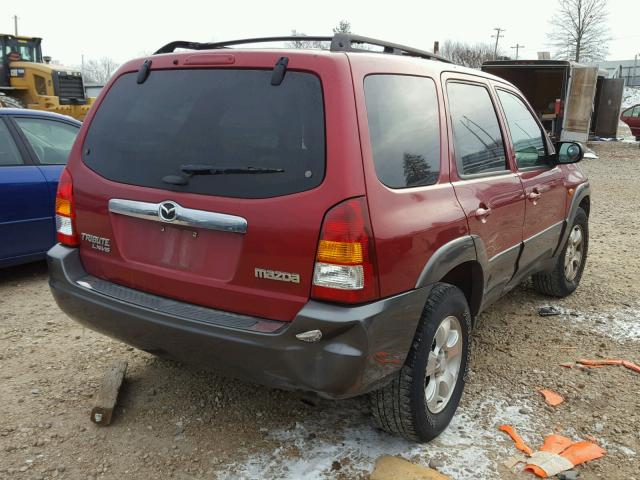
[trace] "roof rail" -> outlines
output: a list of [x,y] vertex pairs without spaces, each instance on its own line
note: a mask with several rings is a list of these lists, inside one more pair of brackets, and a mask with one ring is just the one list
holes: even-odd
[[[320,42],[330,42],[330,51],[381,53],[409,56],[452,63],[448,60],[436,54],[399,44],[357,35],[343,33],[339,33],[332,36],[307,36],[303,35],[291,36],[261,37],[209,43],[204,43],[185,41],[173,41],[158,49],[154,54],[172,53],[177,49],[204,50],[227,48],[231,46],[247,44],[293,41]],[[382,52],[372,51],[364,47],[368,45],[382,47]]]

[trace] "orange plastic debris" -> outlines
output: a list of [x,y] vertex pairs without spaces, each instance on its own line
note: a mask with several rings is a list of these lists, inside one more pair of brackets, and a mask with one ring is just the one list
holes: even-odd
[[578,363],[589,366],[594,366],[617,365],[622,365],[624,360],[616,359],[593,360],[584,359],[579,359]]
[[616,366],[621,365],[630,370],[640,373],[640,366],[630,361],[618,359],[591,360],[587,359],[582,359],[577,362],[580,364],[586,366],[590,368],[597,368],[610,365]]
[[501,425],[498,429],[505,432],[514,440],[516,448],[524,452],[529,456],[524,470],[531,472],[542,479],[554,476],[561,472],[571,469],[580,464],[597,459],[605,455],[606,451],[595,443],[590,441],[579,441],[574,443],[571,439],[557,434],[551,434],[545,437],[544,442],[540,449],[534,452],[515,431],[514,427],[507,425]]
[[623,364],[623,366],[634,371],[638,373],[640,373],[640,366],[632,362],[624,360],[622,364]]
[[551,435],[546,437],[543,445],[540,450],[533,453],[524,469],[533,473],[538,477],[545,478],[553,476],[559,473],[573,468],[577,465],[602,457],[606,451],[593,442],[583,441],[572,443],[570,439],[557,435]]
[[561,363],[560,366],[566,368],[570,369],[574,368],[574,363],[570,362],[564,362],[566,363]]
[[[524,471],[528,471],[533,473],[537,476],[541,478],[546,478],[551,476],[543,467],[533,464],[528,464],[524,467]],[[560,469],[566,467],[566,470],[573,468],[567,463]],[[553,470],[548,469],[551,471]]]
[[537,476],[541,478],[545,478],[548,477],[548,476],[544,470],[536,465],[531,464],[527,464],[524,468],[524,471],[528,471],[535,474]]
[[586,441],[581,441],[573,444],[564,451],[563,451],[561,455],[570,461],[574,466],[593,460],[601,458],[607,451],[592,442]]
[[572,445],[573,441],[569,438],[560,435],[554,434],[546,436],[543,444],[540,448],[540,451],[547,451],[547,452],[559,454]]
[[538,391],[544,396],[546,402],[551,406],[555,406],[559,405],[564,402],[564,398],[560,395],[552,390],[546,389],[542,389]]
[[508,425],[501,425],[498,429],[506,433],[511,437],[515,444],[515,447],[528,455],[532,455],[533,451],[516,432],[512,426]]

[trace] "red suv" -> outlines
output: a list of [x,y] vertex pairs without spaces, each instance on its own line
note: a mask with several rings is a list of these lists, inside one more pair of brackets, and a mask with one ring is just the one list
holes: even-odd
[[623,111],[620,118],[625,123],[629,126],[632,134],[638,142],[640,139],[640,104],[637,104]]
[[587,256],[590,195],[587,179],[576,164],[583,152],[579,144],[552,145],[523,95],[508,82],[480,71],[459,67],[431,53],[368,38],[340,34],[333,37],[303,37],[331,45],[320,50],[228,48],[237,44],[292,39],[270,38],[208,44],[173,42],[147,59],[127,62],[113,77],[85,120],[60,183],[57,201],[58,245],[49,251],[51,289],[60,307],[79,323],[151,353],[197,363],[274,387],[314,392],[328,398],[342,398],[371,393],[373,415],[382,428],[420,442],[434,438],[449,424],[461,397],[468,360],[470,330],[479,312],[531,275],[540,292],[562,297],[578,286]]

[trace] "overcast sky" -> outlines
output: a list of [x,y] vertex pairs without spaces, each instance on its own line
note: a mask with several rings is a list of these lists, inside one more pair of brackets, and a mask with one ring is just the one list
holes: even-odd
[[[352,32],[431,50],[434,40],[450,39],[471,42],[491,42],[494,26],[506,29],[500,43],[503,53],[512,54],[510,47],[518,43],[525,46],[521,51],[521,58],[536,58],[536,52],[550,49],[545,37],[558,0],[452,0],[439,2],[402,0],[388,2],[351,0],[343,1],[324,0],[312,2],[293,0],[278,1],[254,0],[205,1],[185,0],[170,2],[142,0],[80,1],[21,0],[17,2],[7,2],[0,12],[0,32],[13,33],[13,14],[19,16],[19,34],[43,37],[43,53],[67,65],[80,65],[82,53],[86,59],[107,56],[119,62],[150,53],[172,39],[205,41],[289,34],[292,29],[309,34],[328,35],[342,18],[352,23]],[[612,38],[609,47],[609,60],[631,59],[640,50],[640,0],[609,0],[609,22]]]

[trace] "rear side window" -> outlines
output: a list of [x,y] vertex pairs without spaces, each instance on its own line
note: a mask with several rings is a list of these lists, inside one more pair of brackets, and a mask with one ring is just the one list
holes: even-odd
[[507,164],[503,141],[496,113],[488,91],[485,87],[478,85],[449,82],[448,87],[448,94],[456,160],[459,173],[465,175],[499,172],[507,170]]
[[394,75],[370,75],[365,78],[364,87],[368,122],[372,152],[377,176],[382,183],[391,188],[401,188],[431,185],[437,181],[440,171],[440,159],[439,114],[435,84],[430,78]]
[[23,164],[22,158],[4,121],[0,117],[0,166],[10,166]]
[[[144,84],[136,84],[136,73],[124,74],[111,88],[91,124],[83,146],[83,159],[87,166],[104,177],[117,182],[200,194],[242,198],[266,198],[304,191],[318,186],[323,181],[325,170],[325,133],[323,100],[320,80],[313,74],[289,71],[280,86],[271,86],[271,70],[192,69],[182,70],[152,71]],[[222,174],[193,175],[193,166],[209,166]],[[166,182],[166,176],[181,176],[188,181],[185,186]],[[255,173],[258,168],[271,173]]]
[[38,118],[15,118],[16,122],[24,134],[27,140],[36,154],[40,164],[54,164],[63,165],[67,163],[67,158],[80,128],[68,124],[51,120]]

